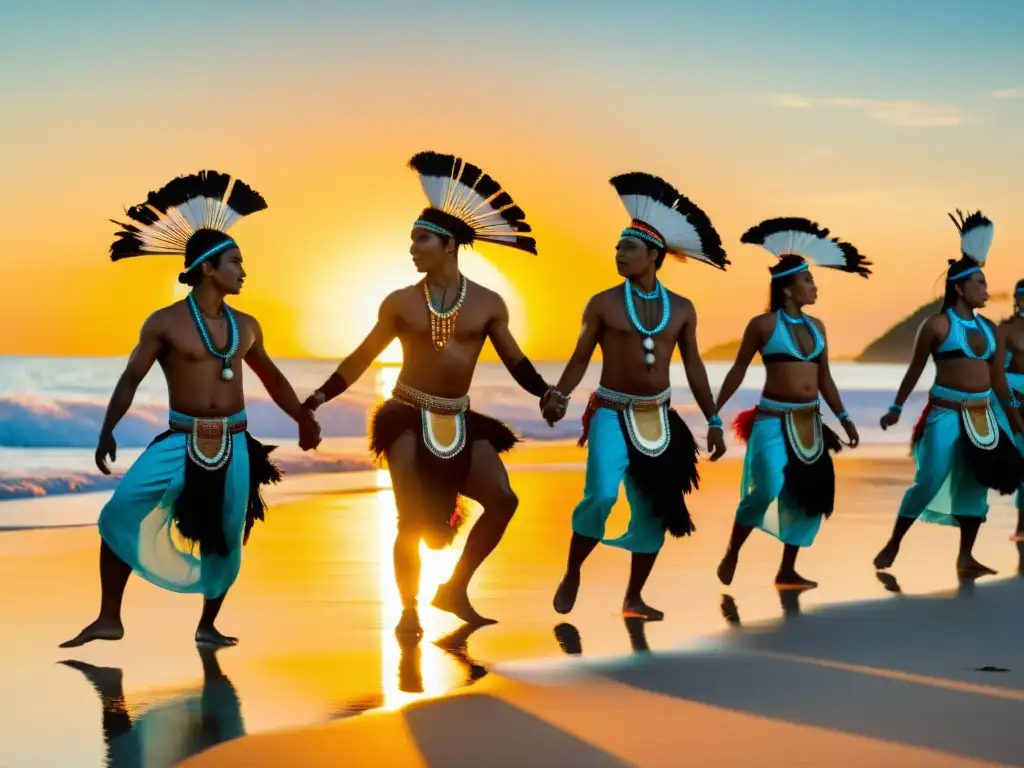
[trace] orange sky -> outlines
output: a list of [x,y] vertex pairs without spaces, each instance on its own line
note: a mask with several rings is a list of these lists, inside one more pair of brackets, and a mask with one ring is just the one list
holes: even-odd
[[[531,41],[514,36],[472,39],[459,57],[436,57],[435,40],[406,27],[343,60],[344,41],[302,37],[297,27],[268,42],[255,37],[252,28],[196,41],[195,58],[218,50],[217,76],[189,81],[194,72],[161,73],[175,53],[162,51],[162,64],[108,51],[80,61],[92,77],[78,86],[42,71],[28,74],[0,131],[5,148],[0,243],[6,300],[0,304],[0,354],[125,355],[147,313],[175,298],[178,260],[155,256],[112,265],[106,256],[115,227],[107,221],[174,176],[210,167],[240,176],[266,196],[270,208],[235,226],[250,276],[236,306],[260,317],[275,355],[341,356],[371,327],[376,302],[390,289],[417,279],[407,254],[409,225],[426,201],[406,160],[420,149],[459,153],[494,175],[523,207],[537,234],[540,257],[486,245],[467,261],[467,273],[508,294],[526,353],[537,359],[563,359],[573,347],[581,310],[588,296],[616,282],[613,246],[627,217],[606,179],[637,169],[661,175],[705,209],[720,232],[733,264],[725,274],[699,264],[666,265],[662,280],[697,303],[701,348],[734,338],[765,302],[769,255],[739,242],[741,232],[764,217],[792,215],[814,218],[876,262],[871,280],[817,270],[821,301],[814,312],[826,321],[834,355],[854,354],[895,321],[938,293],[946,259],[957,254],[957,234],[945,213],[955,207],[979,207],[997,223],[988,276],[993,290],[1009,290],[1021,274],[1014,257],[1024,246],[1024,158],[1018,132],[1023,102],[1012,89],[995,98],[987,90],[1014,84],[1001,80],[962,82],[934,99],[943,71],[922,76],[918,64],[853,76],[854,66],[827,76],[796,59],[768,64],[741,50],[698,79],[699,64],[679,53],[678,72],[661,70],[644,80],[645,62],[608,64],[601,41],[558,43],[557,25]],[[487,53],[508,68],[498,92],[493,69],[466,63]],[[342,29],[357,46],[360,30],[349,24]],[[964,63],[934,54],[950,68]]]

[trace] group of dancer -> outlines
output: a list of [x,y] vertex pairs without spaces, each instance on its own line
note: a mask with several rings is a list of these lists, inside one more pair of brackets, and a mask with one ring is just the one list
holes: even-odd
[[[449,546],[466,520],[465,498],[483,507],[450,579],[439,587],[431,604],[475,626],[492,622],[475,611],[468,594],[472,577],[501,539],[519,504],[500,457],[520,440],[505,424],[471,409],[468,392],[483,344],[489,339],[513,379],[537,400],[543,417],[550,425],[562,419],[598,345],[603,353],[600,384],[586,405],[579,444],[587,446],[585,493],[571,516],[572,533],[565,573],[552,601],[558,614],[573,610],[585,561],[599,543],[627,550],[633,559],[622,608],[625,616],[654,621],[664,614],[645,603],[641,593],[667,536],[689,536],[695,529],[685,498],[699,486],[697,440],[671,405],[670,361],[678,347],[692,394],[707,423],[706,447],[712,462],[726,453],[721,410],[741,385],[753,356],[760,354],[767,374],[761,400],[732,424],[746,447],[738,510],[718,578],[731,584],[744,542],[757,527],[785,545],[775,584],[782,590],[815,587],[795,567],[799,549],[810,546],[835,503],[834,453],[845,444],[822,420],[821,400],[835,415],[853,449],[860,439],[830,372],[826,328],[804,311],[818,299],[811,265],[868,277],[870,264],[857,249],[806,218],[774,218],[755,225],[740,238],[771,253],[769,310],[748,322],[735,362],[715,399],[697,345],[697,315],[691,301],[668,290],[657,276],[668,255],[725,270],[730,261],[707,214],[663,178],[635,171],[609,180],[630,217],[615,246],[616,266],[622,282],[588,300],[575,350],[556,384],[547,383],[515,342],[502,296],[467,279],[459,270],[459,250],[482,241],[538,254],[525,213],[494,178],[460,157],[423,151],[411,159],[429,203],[412,225],[410,254],[423,280],[388,294],[366,339],[302,402],[267,352],[258,320],[229,307],[224,299],[240,292],[245,277],[240,246],[227,230],[242,218],[267,207],[264,198],[243,182],[212,170],[175,179],[129,210],[110,252],[113,260],[157,253],[185,257],[179,280],[192,288],[187,298],[149,316],[114,392],[97,442],[96,463],[105,474],[116,455],[114,427],[130,408],[136,389],[155,362],[164,370],[169,392],[169,429],[157,437],[125,474],[99,516],[101,599],[99,616],[63,647],[123,637],[120,601],[131,572],[163,588],[205,597],[195,642],[219,646],[237,643],[214,627],[223,600],[239,573],[242,548],[265,508],[260,489],[282,478],[266,447],[248,433],[239,360],[248,363],[277,405],[297,423],[300,448],[310,451],[322,441],[315,411],[348,390],[396,337],[404,358],[394,391],[372,416],[369,448],[391,473],[399,517],[393,563],[404,610],[395,632],[405,636],[422,634],[417,607],[421,540],[433,549]],[[901,505],[892,537],[874,561],[878,570],[890,567],[909,528],[917,518],[960,526],[958,569],[988,573],[972,556],[973,543],[987,512],[987,491],[1019,492],[1024,478],[1024,425],[1019,411],[1024,390],[1024,325],[1017,316],[998,327],[976,313],[988,299],[983,267],[993,238],[993,223],[980,213],[957,214],[961,257],[949,262],[942,312],[923,323],[908,372],[881,426],[893,426],[931,354],[937,377],[912,441],[917,474]],[[631,515],[624,535],[606,539],[605,525],[624,482]],[[1016,297],[1024,307],[1024,280]]]

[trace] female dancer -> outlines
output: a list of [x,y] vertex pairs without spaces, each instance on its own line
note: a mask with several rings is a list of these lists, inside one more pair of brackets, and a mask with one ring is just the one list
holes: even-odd
[[[1021,432],[1021,418],[1007,388],[1002,359],[996,357],[996,326],[976,313],[989,299],[983,268],[994,232],[993,223],[978,211],[966,217],[958,210],[959,219],[952,217],[961,237],[961,259],[949,261],[942,312],[924,321],[918,333],[913,356],[893,404],[881,420],[883,430],[898,423],[903,406],[920,377],[929,355],[935,360],[936,376],[927,404],[913,433],[912,444],[916,467],[915,481],[905,494],[890,538],[873,562],[878,570],[888,569],[895,560],[904,536],[918,517],[928,522],[960,526],[960,547],[956,568],[966,574],[995,573],[972,557],[973,544],[988,511],[987,492],[991,487],[1006,495],[1016,490],[1024,477],[1024,460],[1009,436],[1009,423],[1015,432]],[[1010,409],[993,408],[993,387]]]
[[[775,583],[779,589],[807,589],[818,585],[796,573],[795,563],[799,548],[812,545],[824,516],[831,515],[834,501],[834,471],[830,453],[841,449],[839,438],[820,421],[819,394],[837,416],[854,448],[859,442],[858,432],[843,405],[829,368],[825,329],[821,321],[803,314],[803,308],[816,302],[817,290],[808,263],[868,276],[870,264],[853,246],[828,237],[829,231],[806,219],[784,218],[766,220],[744,233],[741,242],[760,245],[780,259],[770,270],[771,282],[768,312],[749,321],[735,363],[725,378],[717,402],[718,412],[738,389],[755,354],[761,352],[767,379],[758,407],[738,415],[733,425],[738,438],[749,445],[744,462],[740,501],[728,549],[718,569],[718,577],[725,586],[732,582],[740,550],[755,526],[777,538],[786,545]],[[768,515],[770,505],[778,498],[777,510]]]
[[[1009,407],[1020,412],[1020,402],[1024,395],[1024,280],[1020,280],[1016,285],[1014,295],[1014,314],[1002,322],[997,331],[997,347],[995,359],[1003,362],[1008,387],[1010,392]],[[1018,542],[1024,541],[1024,486],[1017,489],[1016,504],[1018,514],[1017,525],[1011,539]],[[1024,434],[1018,433],[1015,437],[1016,446],[1024,453]]]

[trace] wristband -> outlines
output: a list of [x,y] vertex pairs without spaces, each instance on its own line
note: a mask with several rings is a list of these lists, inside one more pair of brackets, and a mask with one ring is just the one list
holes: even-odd
[[524,357],[509,370],[514,379],[524,390],[538,398],[543,397],[551,388],[535,368],[528,358]]
[[836,418],[841,422],[850,421],[850,417],[848,412],[844,410],[836,415]]
[[1016,408],[1020,408],[1022,404],[1020,400],[1017,398],[1015,393],[1011,395],[1010,400],[1006,402],[1007,407]]
[[898,404],[894,403],[888,407],[888,412],[894,412],[898,414],[902,413],[902,406]]
[[707,422],[709,429],[722,429],[723,425],[723,421],[720,415],[716,414],[710,418],[709,418]]

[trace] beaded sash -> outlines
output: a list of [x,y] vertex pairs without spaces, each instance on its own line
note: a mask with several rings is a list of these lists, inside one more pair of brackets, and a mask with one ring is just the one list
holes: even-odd
[[230,417],[210,418],[195,418],[172,412],[169,422],[170,431],[186,434],[186,452],[189,459],[204,470],[213,471],[221,469],[230,461],[232,450],[232,435],[247,431],[247,419],[234,420]]
[[459,454],[466,446],[466,432],[465,413],[469,410],[470,400],[468,395],[458,398],[444,398],[424,393],[398,382],[391,393],[395,400],[420,410],[423,439],[425,446],[436,456],[443,459],[449,459]]
[[641,453],[650,457],[658,457],[668,448],[671,436],[668,419],[668,410],[671,394],[671,388],[657,395],[644,397],[620,393],[599,386],[593,395],[597,406],[623,412],[627,435],[633,446]]
[[981,402],[966,402],[961,405],[960,413],[964,428],[969,440],[977,447],[984,450],[993,450],[999,442],[999,432],[992,409],[988,401]]

